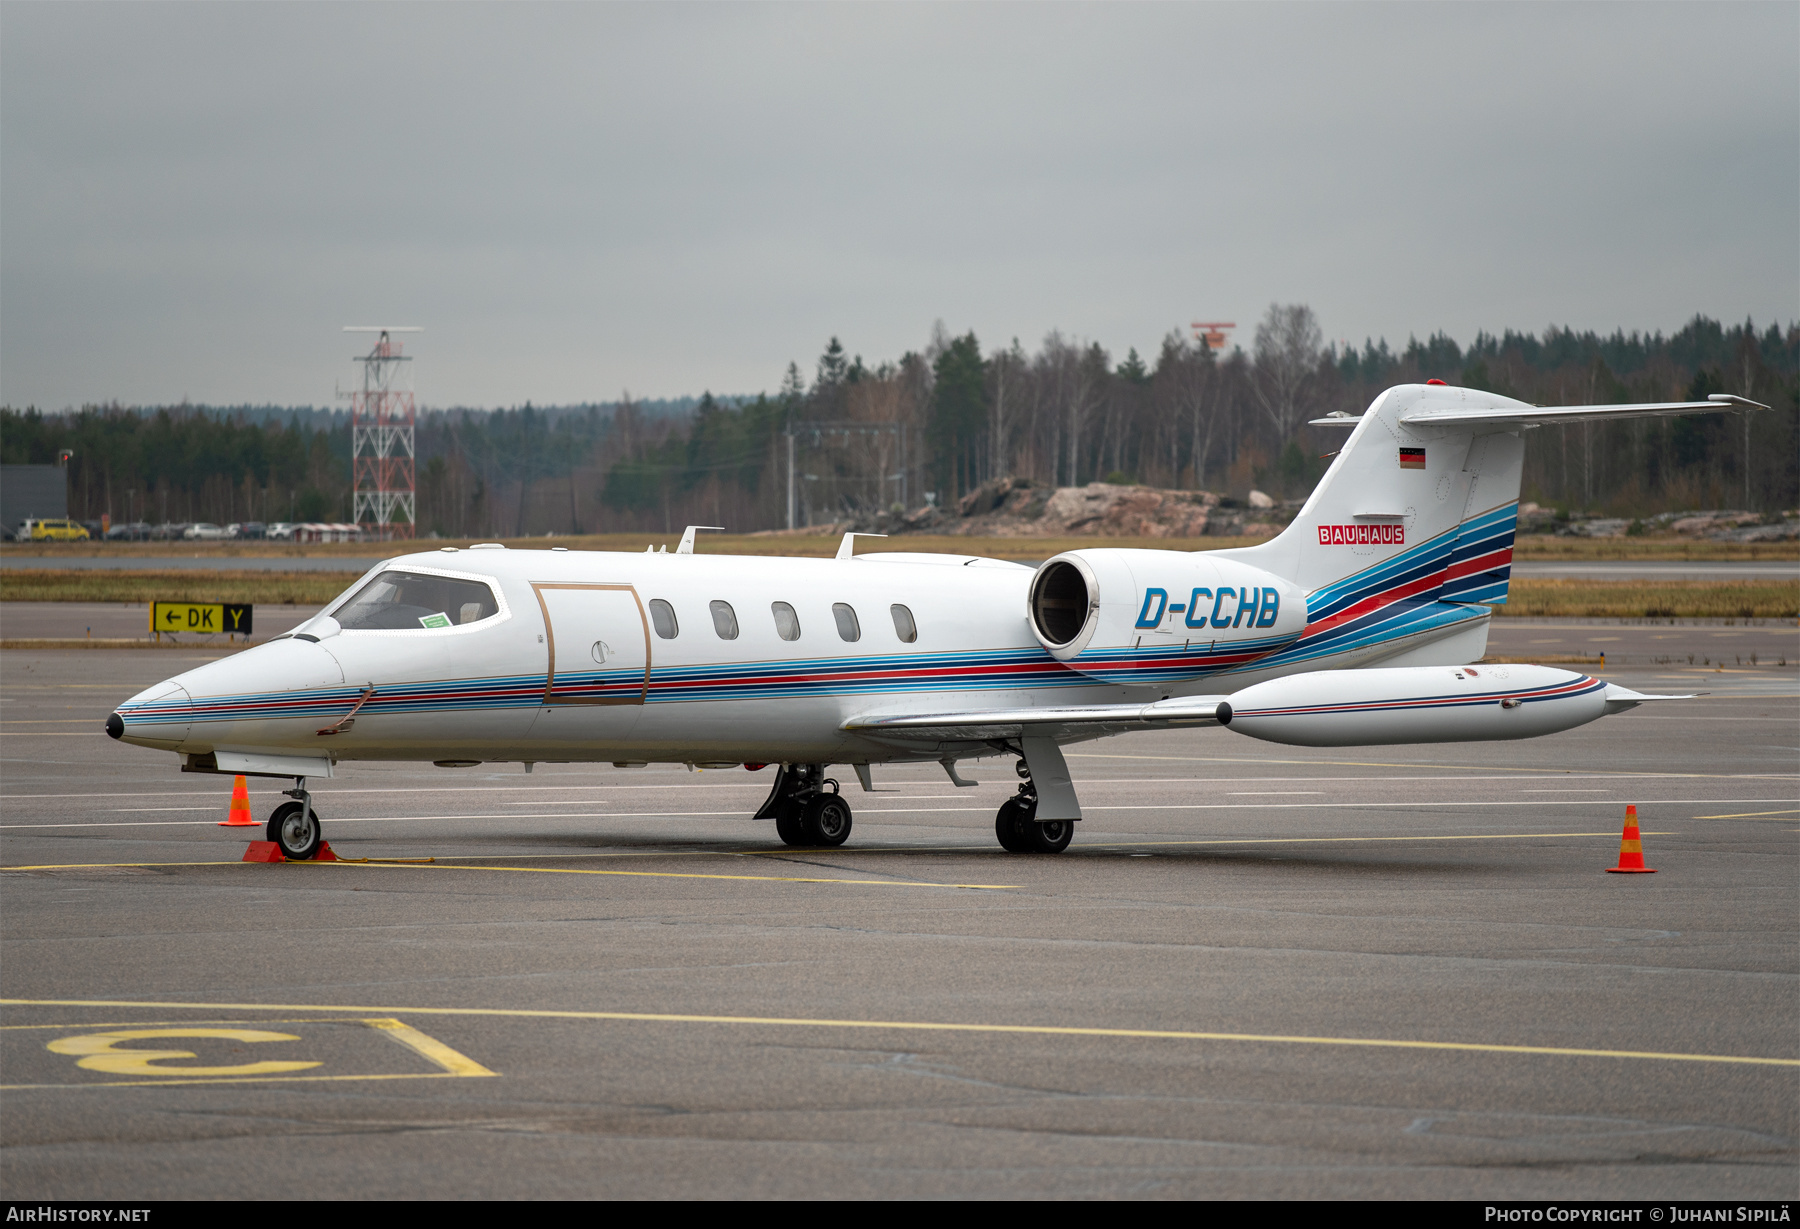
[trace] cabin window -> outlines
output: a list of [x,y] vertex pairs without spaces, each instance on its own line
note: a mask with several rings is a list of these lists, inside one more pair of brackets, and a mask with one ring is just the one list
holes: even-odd
[[835,603],[832,609],[839,635],[845,642],[857,642],[860,638],[860,626],[855,612],[850,605],[843,603]]
[[397,570],[381,572],[332,613],[337,622],[346,630],[419,630],[473,623],[497,614],[500,607],[490,586],[478,581]]
[[714,600],[709,603],[709,607],[716,632],[722,640],[735,640],[739,634],[739,629],[734,610],[730,604],[721,600]]
[[917,638],[917,628],[911,612],[905,605],[896,604],[889,607],[898,639],[905,643],[914,643]]
[[778,635],[785,641],[796,641],[800,635],[800,625],[794,608],[788,603],[777,601],[771,607]]
[[670,603],[662,599],[652,599],[649,603],[649,609],[653,626],[658,636],[665,639],[675,639],[679,632],[677,618]]

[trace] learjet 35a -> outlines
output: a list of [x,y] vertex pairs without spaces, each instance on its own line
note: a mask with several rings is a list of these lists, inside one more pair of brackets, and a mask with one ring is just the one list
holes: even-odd
[[1515,739],[1551,734],[1657,699],[1572,671],[1533,665],[1482,665],[1492,604],[1506,601],[1526,428],[1550,424],[1765,407],[1721,394],[1706,402],[1546,408],[1435,382],[1388,389],[1361,415],[1317,419],[1350,435],[1294,522],[1261,546],[1200,552],[1112,548],[1065,551],[1036,568],[969,556],[883,552],[853,556],[849,535],[835,560],[694,555],[691,529],[674,555],[452,547],[388,559],[293,633],[162,682],[122,704],[106,723],[113,738],[178,753],[185,771],[293,778],[294,787],[269,820],[269,837],[294,859],[317,852],[321,827],[305,782],[349,760],[423,761],[449,767],[495,762],[778,766],[760,810],[787,844],[840,845],[851,832],[851,809],[827,770],[848,764],[868,790],[871,765],[937,761],[960,786],[959,760],[1014,755],[1022,785],[995,817],[998,841],[1010,852],[1060,852],[1082,814],[1060,747],[1132,731],[1215,726],[1268,741],[1314,747]]

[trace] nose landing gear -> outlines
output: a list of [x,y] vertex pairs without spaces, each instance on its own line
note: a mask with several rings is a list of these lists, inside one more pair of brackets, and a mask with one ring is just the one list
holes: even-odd
[[278,806],[267,821],[266,838],[279,847],[284,857],[293,860],[310,860],[317,854],[322,840],[319,818],[313,808],[310,794],[305,790],[305,778],[296,778],[296,788],[282,792],[293,800]]
[[1026,760],[1020,759],[1015,768],[1022,781],[1018,792],[1001,806],[996,816],[996,837],[1002,848],[1011,853],[1060,853],[1070,844],[1073,832],[1073,821],[1063,820],[1040,822],[1036,820],[1037,796]]
[[817,764],[788,764],[782,766],[770,795],[758,813],[757,818],[773,815],[778,835],[788,846],[834,847],[842,845],[849,837],[852,827],[851,809],[840,793],[837,780],[823,777],[822,766]]

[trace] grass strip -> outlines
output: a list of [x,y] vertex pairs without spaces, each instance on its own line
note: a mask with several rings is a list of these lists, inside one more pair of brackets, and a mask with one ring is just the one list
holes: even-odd
[[1516,577],[1511,580],[1508,603],[1493,607],[1497,617],[1549,616],[1595,618],[1800,618],[1800,581],[1662,581]]
[[1800,560],[1800,541],[1740,542],[1674,537],[1626,537],[1610,539],[1592,539],[1539,534],[1517,536],[1514,552],[1515,560],[1577,563],[1611,561],[1651,562],[1775,562]]
[[320,606],[339,595],[362,574],[358,571],[330,572],[277,572],[250,570],[0,569],[0,601],[147,603],[154,600]]

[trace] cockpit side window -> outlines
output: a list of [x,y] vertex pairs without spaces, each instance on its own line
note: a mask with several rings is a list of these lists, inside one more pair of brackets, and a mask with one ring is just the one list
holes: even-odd
[[478,581],[391,569],[380,573],[332,613],[337,622],[346,630],[424,630],[470,624],[496,615],[500,608],[490,585]]

